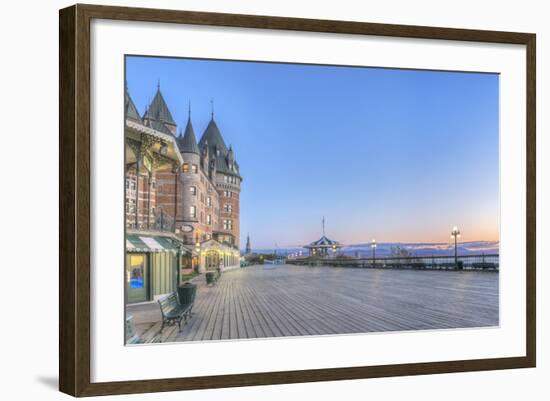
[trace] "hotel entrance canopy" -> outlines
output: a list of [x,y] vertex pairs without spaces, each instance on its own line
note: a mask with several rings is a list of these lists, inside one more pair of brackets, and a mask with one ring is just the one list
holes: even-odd
[[181,243],[173,239],[160,236],[154,236],[131,234],[126,236],[126,248],[127,252],[172,252],[177,253],[180,249]]

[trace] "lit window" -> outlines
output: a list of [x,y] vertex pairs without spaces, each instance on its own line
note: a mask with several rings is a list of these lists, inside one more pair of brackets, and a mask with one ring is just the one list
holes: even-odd
[[223,220],[223,229],[226,230],[232,230],[232,220]]
[[196,164],[193,164],[191,168],[192,173],[196,173],[198,172],[198,168]]
[[197,190],[196,186],[191,186],[189,189],[191,194],[195,196],[196,196]]
[[211,225],[212,223],[211,215],[209,214],[207,215],[207,219],[206,221],[208,225]]
[[190,206],[190,217],[192,218],[196,218],[197,216],[197,211],[196,206]]
[[183,172],[185,173],[189,172],[189,165],[190,164],[186,163],[184,164],[183,165]]
[[212,200],[210,196],[208,196],[207,199],[207,206],[210,207],[211,207],[212,203]]

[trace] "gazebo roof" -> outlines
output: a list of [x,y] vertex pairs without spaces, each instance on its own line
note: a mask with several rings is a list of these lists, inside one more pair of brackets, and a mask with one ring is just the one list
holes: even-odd
[[343,246],[337,241],[333,240],[332,240],[323,235],[319,240],[313,242],[308,245],[304,246],[306,248],[330,248],[334,247],[339,248]]

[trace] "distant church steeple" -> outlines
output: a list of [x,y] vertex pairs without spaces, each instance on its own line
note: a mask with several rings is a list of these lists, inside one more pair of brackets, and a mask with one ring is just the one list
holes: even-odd
[[252,253],[250,240],[250,236],[251,235],[247,234],[247,240],[245,254],[247,254],[247,255]]

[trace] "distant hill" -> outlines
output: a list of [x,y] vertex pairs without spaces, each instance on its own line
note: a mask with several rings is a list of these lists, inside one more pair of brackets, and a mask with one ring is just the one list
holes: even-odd
[[[450,243],[377,243],[376,256],[381,257],[390,256],[392,247],[401,247],[405,249],[415,256],[447,256],[454,255],[454,244]],[[470,242],[463,242],[458,244],[458,255],[464,255],[499,254],[499,241],[472,241]],[[341,250],[342,253],[348,256],[370,257],[372,254],[370,243],[358,243],[344,246]],[[275,251],[281,255],[285,255],[301,251],[305,256],[307,253],[305,248],[298,246],[292,246],[288,247],[280,247]],[[275,249],[253,249],[253,253],[273,253]],[[240,252],[244,253],[244,249]]]

